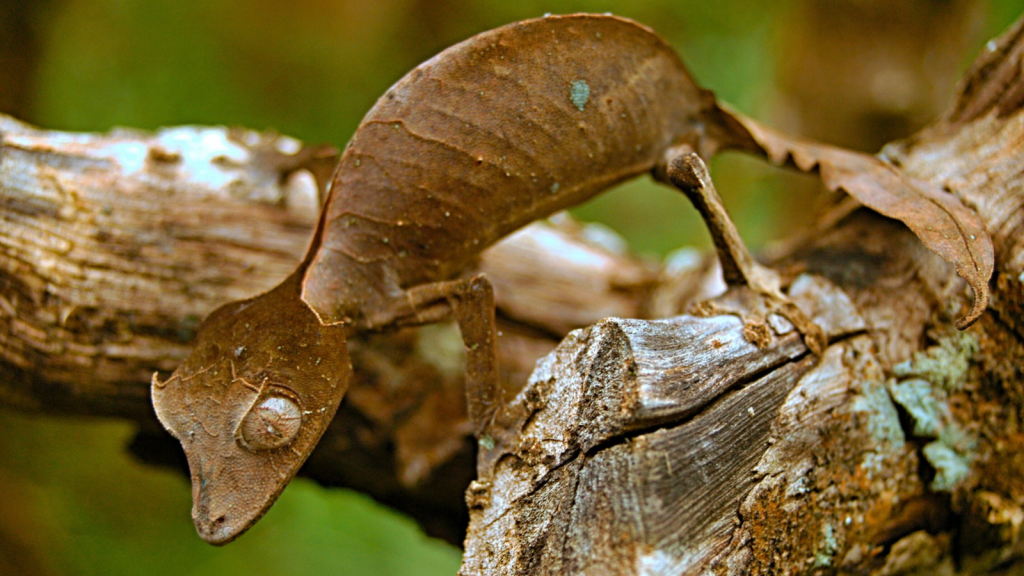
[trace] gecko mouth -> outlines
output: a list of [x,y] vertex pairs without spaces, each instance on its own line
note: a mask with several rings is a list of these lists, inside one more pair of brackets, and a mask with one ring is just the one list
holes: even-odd
[[227,517],[222,515],[210,521],[205,521],[200,518],[195,518],[195,525],[200,536],[206,541],[215,545],[224,545],[238,537],[242,532],[230,530],[224,530],[227,523]]
[[[244,532],[247,526],[244,524],[241,528],[228,522],[228,518],[224,515],[220,515],[212,519],[204,515],[194,516],[194,520],[197,532],[203,540],[211,544],[219,546],[224,545],[234,540]],[[255,522],[255,519],[245,523],[249,525]]]

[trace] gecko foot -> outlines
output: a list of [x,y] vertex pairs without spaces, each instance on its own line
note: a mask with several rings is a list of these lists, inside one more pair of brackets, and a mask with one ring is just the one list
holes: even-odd
[[769,346],[775,335],[783,335],[795,330],[800,333],[807,348],[819,357],[829,342],[823,329],[793,303],[788,296],[760,292],[747,286],[735,286],[730,288],[726,294],[712,301],[699,302],[689,308],[688,313],[695,316],[706,317],[728,314],[738,316],[743,322],[743,333],[746,340],[760,348]]

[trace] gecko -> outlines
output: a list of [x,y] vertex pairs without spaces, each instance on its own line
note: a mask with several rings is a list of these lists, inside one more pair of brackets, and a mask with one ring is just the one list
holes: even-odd
[[619,182],[647,173],[690,196],[710,228],[728,284],[748,286],[797,327],[811,351],[818,352],[828,343],[821,331],[781,294],[777,275],[751,258],[722,206],[702,160],[725,148],[763,154],[755,124],[720,106],[711,92],[698,86],[675,51],[650,28],[617,16],[581,14],[531,19],[479,34],[422,63],[390,88],[369,111],[342,154],[309,249],[295,271],[277,287],[264,294],[218,308],[201,324],[192,354],[165,380],[152,376],[152,399],[159,421],[182,443],[191,472],[194,523],[200,536],[212,544],[227,544],[254,524],[274,502],[314,448],[338,408],[353,374],[346,343],[355,334],[455,319],[466,347],[466,391],[469,417],[479,438],[487,435],[502,402],[497,371],[494,296],[487,278],[469,272],[481,251],[522,226],[589,199]]

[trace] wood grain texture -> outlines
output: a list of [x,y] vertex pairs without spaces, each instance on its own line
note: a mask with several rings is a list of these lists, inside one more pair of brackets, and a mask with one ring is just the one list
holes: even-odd
[[[646,379],[630,369],[637,360],[629,351],[636,340],[624,335],[617,321],[608,321],[566,340],[551,362],[537,370],[531,385],[519,397],[525,402],[542,395],[545,405],[532,407],[528,425],[520,432],[521,444],[474,486],[487,486],[487,499],[470,500],[474,508],[463,572],[496,574],[551,573],[637,573],[645,570],[682,569],[700,564],[729,540],[735,517],[722,517],[721,509],[735,506],[754,482],[749,471],[767,447],[768,433],[777,408],[799,376],[814,363],[806,358],[789,362],[733,392],[707,397],[713,404],[708,413],[679,419],[650,433],[626,434],[634,422],[595,423],[595,415],[607,419],[629,412],[621,407],[632,399],[627,396],[610,399],[599,393],[605,385],[648,379],[652,372],[664,372],[648,366]],[[660,340],[663,347],[674,347],[686,330],[670,330],[654,322],[646,332],[638,323],[631,326],[633,333],[643,332],[647,345]],[[718,332],[721,339],[745,342],[738,321],[730,321],[731,329]],[[758,369],[737,361],[732,374],[749,375]],[[699,359],[689,358],[691,365],[700,366]],[[506,545],[493,547],[497,537]],[[695,324],[719,322],[691,320]]]
[[[688,417],[686,390],[673,390],[679,412],[655,425],[607,436],[608,423],[632,415],[618,394],[646,370],[664,370],[666,382],[691,369],[712,381],[723,372],[698,370],[706,358],[729,348],[725,339],[695,345],[690,360],[658,364],[663,352],[632,364],[641,348],[605,322],[567,339],[540,367],[513,406],[522,406],[520,441],[507,441],[503,457],[482,461],[492,473],[468,491],[472,519],[463,574],[720,574],[917,573],[972,574],[1011,569],[1021,563],[1021,532],[1010,527],[1023,502],[1015,480],[1020,474],[1021,361],[1020,218],[1021,172],[1018,151],[1022,127],[1018,79],[1021,24],[993,43],[965,79],[961,100],[944,120],[906,141],[886,147],[885,157],[929,186],[950,190],[976,211],[994,241],[996,298],[975,329],[958,334],[952,319],[970,306],[964,281],[949,282],[949,264],[922,246],[904,226],[859,212],[843,219],[777,263],[795,293],[825,278],[838,289],[799,301],[810,316],[851,307],[861,319],[847,324],[820,359],[785,383],[777,395],[755,395],[758,386],[808,360],[787,361],[735,381]],[[762,407],[772,413],[767,430],[756,421]],[[785,346],[786,336],[778,334],[766,357]],[[715,455],[722,438],[732,440],[727,456]],[[747,412],[729,402],[750,393]],[[658,452],[690,455],[681,462],[657,456]],[[651,350],[672,348],[651,337]],[[599,438],[583,449],[582,438]]]
[[[591,574],[676,573],[706,569],[731,540],[741,500],[758,480],[751,472],[768,448],[771,428],[788,393],[817,363],[791,325],[765,349],[748,342],[739,316],[700,318],[684,316],[668,320],[647,321],[610,319],[568,336],[557,350],[539,364],[528,385],[509,406],[505,417],[515,422],[516,442],[485,456],[479,478],[470,489],[471,525],[462,573],[525,574],[576,573]],[[802,301],[833,301],[830,311],[843,322],[814,317],[834,338],[864,326],[856,310],[828,281],[807,279],[797,282]]]
[[[498,377],[493,289],[487,279],[467,269],[483,249],[523,225],[594,196],[612,184],[648,171],[687,194],[711,229],[727,285],[749,288],[740,305],[746,316],[762,318],[743,327],[746,338],[763,348],[770,344],[769,314],[778,309],[776,323],[792,323],[816,356],[828,343],[820,328],[781,294],[778,275],[755,263],[726,214],[701,157],[728,148],[760,153],[777,163],[788,160],[804,171],[818,170],[829,189],[846,191],[866,206],[906,224],[932,250],[954,265],[975,291],[974,305],[957,325],[962,329],[974,323],[987,306],[992,265],[992,243],[975,213],[963,206],[957,197],[931,184],[917,183],[880,158],[787,137],[716,104],[714,94],[697,86],[671,48],[648,28],[612,15],[576,14],[523,21],[477,35],[445,51],[405,75],[367,114],[342,156],[309,249],[289,281],[260,297],[219,309],[198,330],[198,348],[167,381],[153,380],[152,399],[161,423],[183,442],[193,473],[193,518],[202,537],[215,545],[232,541],[255,523],[298,470],[327,426],[327,419],[311,416],[335,413],[352,377],[346,357],[332,363],[311,362],[292,343],[342,345],[347,335],[456,319],[464,343],[468,413],[483,447],[506,431],[487,432],[503,402]],[[273,388],[301,404],[300,442],[267,452],[254,451],[239,437],[239,425]],[[223,477],[247,475],[264,479],[248,483],[256,496],[224,503],[213,468],[226,470],[244,462],[247,467],[276,470],[274,475],[239,470]],[[251,388],[258,396],[239,405],[234,388]],[[296,293],[289,282],[300,283],[301,304],[282,301]],[[323,326],[324,339],[313,338],[317,323]],[[190,442],[194,435],[208,435],[210,442]],[[297,311],[272,317],[273,308]],[[206,513],[213,510],[231,510],[231,515]],[[220,373],[230,365],[230,382]]]
[[[0,349],[4,362],[3,394],[8,404],[138,417],[150,411],[145,404],[148,394],[137,385],[149,372],[172,369],[186,354],[200,320],[217,304],[267,289],[285,277],[307,242],[318,191],[310,174],[287,179],[293,168],[297,141],[258,133],[209,128],[176,128],[154,134],[120,131],[103,136],[41,131],[0,116],[0,200],[3,206],[0,227],[4,248],[0,253]],[[281,209],[291,201],[295,211]]]

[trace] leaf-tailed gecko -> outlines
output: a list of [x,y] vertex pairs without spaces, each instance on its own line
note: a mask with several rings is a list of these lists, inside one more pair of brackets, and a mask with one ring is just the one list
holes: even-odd
[[[501,403],[497,381],[493,292],[485,277],[463,275],[484,248],[526,224],[582,202],[621,181],[647,172],[689,194],[709,224],[729,283],[748,285],[801,330],[809,347],[817,351],[826,344],[823,335],[780,293],[777,276],[750,258],[720,203],[701,160],[726,147],[766,155],[778,162],[790,160],[804,170],[819,168],[832,188],[842,188],[870,207],[900,219],[890,188],[908,198],[926,197],[878,158],[785,138],[719,105],[711,92],[698,87],[673,49],[648,28],[615,16],[573,15],[528,20],[474,36],[419,66],[388,90],[366,116],[340,159],[311,247],[296,271],[277,288],[249,300],[228,304],[213,312],[201,326],[193,353],[166,381],[153,377],[152,396],[159,420],[182,443],[191,468],[196,528],[206,541],[221,545],[240,535],[264,514],[309,455],[338,408],[353,373],[345,342],[353,334],[456,318],[467,349],[467,393],[469,413],[478,436],[486,434]],[[985,265],[986,237],[975,216],[945,192],[940,201],[924,200],[929,229],[949,234],[954,240],[921,239],[959,266],[968,256]],[[975,318],[984,307],[985,284],[975,280]],[[887,180],[845,171],[851,165],[885,174]]]

